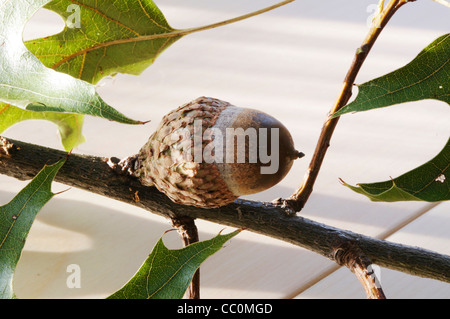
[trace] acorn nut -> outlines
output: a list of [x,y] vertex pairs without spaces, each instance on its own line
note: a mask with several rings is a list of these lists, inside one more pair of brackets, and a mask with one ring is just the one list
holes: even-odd
[[272,187],[284,178],[292,166],[294,160],[304,155],[295,150],[291,135],[282,123],[267,114],[251,109],[236,107],[227,102],[207,97],[201,97],[180,107],[163,117],[162,121],[138,154],[136,175],[144,185],[156,187],[176,203],[206,208],[215,208],[231,203],[240,196],[257,193]]

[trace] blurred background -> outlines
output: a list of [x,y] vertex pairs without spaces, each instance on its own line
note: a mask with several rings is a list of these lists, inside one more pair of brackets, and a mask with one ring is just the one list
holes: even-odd
[[[171,46],[140,76],[122,75],[102,80],[98,85],[98,93],[111,105],[131,118],[152,121],[144,126],[128,126],[90,117],[86,118],[83,133],[87,140],[73,152],[93,155],[125,157],[136,153],[155,129],[162,117],[171,110],[200,96],[210,96],[227,101],[237,106],[256,108],[277,118],[290,130],[298,149],[307,155],[297,161],[286,178],[272,189],[247,198],[267,201],[291,195],[300,184],[313,153],[323,122],[336,99],[355,51],[367,34],[377,4],[376,0],[340,0],[326,1],[298,0],[281,8],[235,24],[186,36]],[[338,177],[350,184],[381,181],[398,176],[430,160],[443,148],[450,134],[448,105],[442,102],[427,100],[344,116],[339,122],[311,198],[300,214],[305,217],[337,227],[396,242],[422,247],[445,254],[450,254],[450,203],[431,204],[422,202],[374,203],[342,186]],[[27,240],[15,277],[15,290],[18,298],[104,298],[120,288],[138,269],[163,233],[170,228],[170,221],[137,208],[73,188],[53,198],[39,214]],[[226,247],[207,260],[201,268],[201,298],[366,298],[357,278],[345,268],[340,268],[324,257],[284,242],[245,231],[229,242]],[[450,30],[450,9],[431,0],[423,0],[407,4],[398,11],[379,38],[357,78],[358,84],[385,74],[405,65],[433,40]],[[157,0],[156,2],[173,28],[186,28],[204,25],[242,15],[276,3],[268,0]],[[382,286],[388,298],[450,298],[450,284],[380,268],[378,272]],[[55,148],[62,149],[56,127],[47,121],[26,121],[13,127],[2,134],[8,137]],[[59,32],[64,26],[62,19],[52,11],[40,10],[27,25],[24,34],[25,41]],[[0,175],[0,204],[7,203],[26,183]],[[224,226],[198,220],[201,241],[215,236]],[[81,271],[81,288],[69,288],[66,283],[68,277],[67,266],[77,264]],[[175,231],[164,235],[164,241],[169,248],[182,247]],[[53,191],[66,190],[67,186],[54,183]],[[234,230],[226,226],[225,233]]]

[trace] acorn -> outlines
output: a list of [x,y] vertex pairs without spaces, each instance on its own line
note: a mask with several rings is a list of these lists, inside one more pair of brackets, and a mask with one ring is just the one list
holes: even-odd
[[295,159],[304,155],[295,150],[292,137],[284,125],[271,116],[253,109],[237,107],[218,99],[207,97],[200,97],[172,111],[164,116],[156,131],[151,135],[148,141],[141,149],[136,159],[134,174],[144,186],[154,186],[176,203],[206,208],[215,208],[229,204],[241,196],[252,194],[268,189],[281,181],[290,170]]

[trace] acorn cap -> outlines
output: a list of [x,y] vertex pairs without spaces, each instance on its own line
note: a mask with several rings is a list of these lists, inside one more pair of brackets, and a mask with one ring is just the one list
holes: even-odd
[[[207,208],[215,208],[231,203],[240,196],[255,193],[269,188],[281,181],[291,168],[293,161],[300,154],[294,149],[292,138],[288,131],[279,121],[264,113],[254,110],[236,107],[227,102],[212,98],[201,97],[176,109],[164,116],[157,129],[141,149],[137,159],[138,167],[136,175],[144,185],[155,186],[173,201],[181,204]],[[266,149],[260,147],[260,142],[265,139]],[[265,156],[255,156],[250,150],[256,151]],[[258,139],[258,145],[254,143],[255,132]],[[236,134],[229,139],[228,132]]]

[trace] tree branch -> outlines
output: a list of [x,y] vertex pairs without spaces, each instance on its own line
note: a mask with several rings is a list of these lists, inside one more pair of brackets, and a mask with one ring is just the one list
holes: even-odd
[[386,7],[374,20],[370,31],[361,45],[356,51],[354,59],[346,75],[343,86],[337,100],[330,111],[326,119],[317,143],[316,148],[307,171],[300,187],[296,190],[294,194],[284,201],[287,206],[291,207],[294,211],[299,212],[303,208],[312,192],[315,182],[317,178],[331,140],[334,131],[340,117],[330,119],[330,116],[339,110],[347,104],[352,94],[352,90],[356,77],[360,70],[366,58],[378,37],[390,19],[399,8],[409,1],[403,0],[391,0]]
[[[206,209],[176,204],[153,187],[144,187],[134,178],[117,174],[107,163],[108,159],[84,155],[71,154],[56,177],[56,181],[62,183],[131,204],[167,218],[176,218],[182,216],[202,219],[228,226],[240,228],[285,241],[310,250],[335,261],[336,249],[350,244],[355,245],[374,263],[380,266],[422,277],[430,278],[450,283],[450,256],[440,254],[424,249],[393,243],[325,225],[299,216],[289,216],[283,207],[272,203],[238,200],[231,204],[217,209]],[[66,152],[18,141],[0,138],[0,173],[23,180],[31,179],[47,164],[53,163],[66,156]]]

